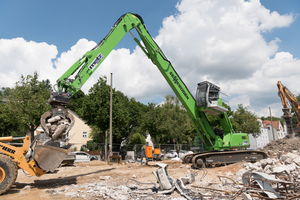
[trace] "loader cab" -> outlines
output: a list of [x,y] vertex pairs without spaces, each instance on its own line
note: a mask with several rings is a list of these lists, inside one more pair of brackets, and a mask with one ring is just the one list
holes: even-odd
[[223,107],[222,104],[221,92],[220,87],[217,86],[207,81],[203,81],[203,82],[198,83],[198,85],[196,93],[196,103],[198,108],[201,108],[201,111],[213,115],[218,115],[224,112],[228,112],[227,108]]

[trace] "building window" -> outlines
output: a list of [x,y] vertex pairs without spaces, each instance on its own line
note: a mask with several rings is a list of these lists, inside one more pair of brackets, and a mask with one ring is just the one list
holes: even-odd
[[82,136],[83,138],[87,138],[87,132],[83,132]]

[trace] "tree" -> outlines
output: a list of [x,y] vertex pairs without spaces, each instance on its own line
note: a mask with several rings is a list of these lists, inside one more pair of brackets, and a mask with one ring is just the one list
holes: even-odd
[[166,115],[163,114],[162,109],[160,106],[156,106],[155,104],[151,103],[148,104],[149,108],[149,111],[143,114],[141,119],[141,128],[142,132],[146,133],[147,132],[149,133],[154,143],[158,143],[164,136],[168,134],[168,129],[165,122],[166,122]]
[[82,108],[84,99],[86,96],[82,90],[80,90],[77,92],[73,95],[72,95],[70,103],[71,105],[68,106],[68,108],[76,113]]
[[5,95],[6,103],[0,107],[1,119],[8,123],[16,126],[20,130],[30,130],[31,136],[32,141],[34,137],[34,132],[37,127],[40,123],[40,119],[42,114],[51,109],[51,107],[47,104],[50,94],[49,88],[51,88],[49,80],[43,81],[38,81],[38,75],[35,71],[33,76],[29,75],[25,76],[21,75],[21,80],[16,83],[14,88],[8,89],[2,94]]
[[146,138],[143,134],[137,133],[132,133],[134,134],[130,135],[129,140],[131,143],[132,144],[146,144]]
[[[140,125],[142,120],[141,118],[143,114],[148,112],[150,110],[150,106],[148,106],[139,102],[138,102],[133,98],[131,98],[128,103],[127,107],[129,111],[130,116],[129,123],[130,133],[132,134],[136,133],[140,133],[141,131],[141,127]],[[144,134],[143,134],[144,136],[146,135]]]
[[192,123],[191,119],[188,115],[187,111],[186,110],[181,104],[179,100],[176,96],[168,95],[167,94],[165,101],[165,102],[162,106],[164,113],[167,117],[167,119],[166,123],[169,131],[168,140],[173,140],[174,138],[176,142],[179,143],[183,144],[190,143],[192,139],[190,135],[196,132],[194,125]]
[[[219,116],[215,115],[206,115],[206,116],[208,120],[210,125],[211,125],[212,129],[216,128],[221,129],[222,129],[221,122],[220,124]],[[229,110],[225,113],[227,113],[228,118],[231,118],[233,114],[233,111],[232,111],[230,106],[229,106],[223,102],[222,106],[226,108]]]
[[196,130],[191,120],[186,111],[182,106],[178,98],[171,95],[167,95],[165,100],[163,104],[161,105],[150,104],[148,105],[150,109],[148,112],[143,115],[142,130],[144,131],[148,131],[154,143],[167,143],[173,141],[173,137],[177,143],[190,143],[193,139],[191,135],[195,134]]
[[[102,139],[106,133],[104,132],[109,130],[110,114],[110,87],[107,83],[107,79],[105,76],[99,78],[96,84],[89,90],[89,94],[83,99],[81,107],[77,109],[77,114],[87,121],[87,124],[97,127],[98,133],[102,135]],[[113,110],[112,114],[113,130],[113,143],[120,143],[129,136],[128,128],[129,120],[130,118],[128,108],[125,106],[128,105],[128,98],[122,93],[113,89]]]
[[233,127],[236,132],[241,132],[251,134],[253,134],[254,137],[256,137],[260,135],[260,125],[258,121],[257,120],[256,121],[257,117],[255,114],[248,110],[248,107],[243,107],[243,105],[241,104],[239,104],[237,109],[236,110],[233,114],[231,120]]

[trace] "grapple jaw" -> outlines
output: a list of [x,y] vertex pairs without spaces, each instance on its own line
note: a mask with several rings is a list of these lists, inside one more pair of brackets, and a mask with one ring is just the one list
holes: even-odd
[[52,92],[48,101],[48,103],[52,106],[51,110],[44,113],[41,117],[41,126],[45,134],[46,134],[44,138],[34,142],[31,146],[32,150],[33,150],[32,157],[36,162],[40,168],[46,171],[54,171],[61,163],[64,159],[74,147],[72,144],[68,144],[68,133],[75,124],[75,119],[73,115],[69,113],[68,109],[65,106],[70,104],[71,93]]
[[72,114],[70,114],[65,106],[57,106],[53,108],[51,109],[53,110],[48,111],[42,115],[41,120],[41,126],[44,131],[51,139],[64,141],[65,143],[68,139],[67,134],[71,129],[74,126],[75,120]]

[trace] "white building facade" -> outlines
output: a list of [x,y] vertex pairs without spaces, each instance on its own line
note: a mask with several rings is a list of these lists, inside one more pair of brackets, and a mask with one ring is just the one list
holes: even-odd
[[287,133],[286,128],[285,128],[282,126],[280,121],[273,121],[273,122],[266,120],[263,121],[264,127],[266,127],[268,129],[268,133],[270,140],[270,142],[274,140],[282,139],[286,137],[287,135]]
[[253,150],[257,149],[262,148],[268,144],[270,142],[269,137],[268,128],[264,127],[264,124],[262,120],[261,119],[257,119],[257,120],[260,124],[260,130],[261,132],[259,136],[255,138],[252,134],[248,134],[249,136],[250,143],[250,147],[247,149],[253,149]]

